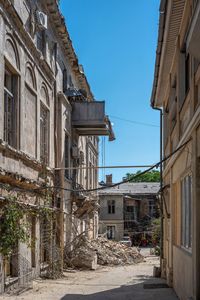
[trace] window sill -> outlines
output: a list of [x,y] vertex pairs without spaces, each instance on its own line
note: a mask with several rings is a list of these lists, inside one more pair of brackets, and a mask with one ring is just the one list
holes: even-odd
[[174,245],[174,247],[175,247],[182,251],[189,256],[192,256],[192,248],[185,248],[184,246],[178,245]]
[[[29,156],[29,155],[22,151],[12,147],[7,143],[1,139],[0,140],[0,152],[3,152],[3,156],[8,156],[12,155],[13,159],[18,159],[25,162],[25,163],[33,168],[33,169],[40,170],[42,165],[40,161],[34,158]],[[47,165],[46,169],[50,171],[51,170]]]

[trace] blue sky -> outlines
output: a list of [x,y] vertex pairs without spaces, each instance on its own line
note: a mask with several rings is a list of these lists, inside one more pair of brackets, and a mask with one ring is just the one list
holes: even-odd
[[[66,19],[67,26],[77,55],[79,59],[79,63],[83,65],[87,77],[96,100],[106,100],[106,112],[114,124],[114,129],[116,136],[116,141],[112,142],[108,142],[106,137],[105,148],[105,165],[127,165],[150,164],[159,161],[159,127],[141,125],[120,120],[118,118],[156,125],[159,126],[159,113],[151,109],[150,104],[150,99],[153,79],[158,27],[158,20],[159,0],[69,0],[61,0],[61,10]],[[131,169],[109,169],[103,174],[100,170],[100,181],[103,175],[112,173],[115,182],[120,180],[128,172],[134,172],[137,170]],[[101,146],[102,140],[100,137],[100,165],[102,160],[102,153]]]

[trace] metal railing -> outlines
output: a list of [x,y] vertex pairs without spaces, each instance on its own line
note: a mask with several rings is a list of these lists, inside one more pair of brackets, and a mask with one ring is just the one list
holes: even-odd
[[5,277],[5,292],[11,294],[18,294],[23,291],[27,289],[32,287],[33,279],[34,275],[32,269],[31,263],[24,257],[19,253],[15,253],[17,254],[12,254],[9,260],[11,271],[11,275]]

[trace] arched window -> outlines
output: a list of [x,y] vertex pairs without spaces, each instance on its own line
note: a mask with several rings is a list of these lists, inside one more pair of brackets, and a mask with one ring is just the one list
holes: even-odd
[[24,140],[25,140],[24,147],[24,151],[33,157],[36,157],[37,133],[37,104],[36,83],[36,79],[34,71],[32,65],[28,62],[26,66],[25,77],[25,87],[24,108]]
[[32,64],[27,63],[25,77],[26,83],[28,83],[31,88],[35,90],[37,89],[36,84],[36,79],[34,71],[31,65]]
[[49,99],[49,95],[46,85],[43,84],[41,88],[41,89],[40,93],[41,99],[44,103],[45,105],[49,107],[50,106]]
[[13,66],[18,70],[20,70],[20,63],[19,54],[16,43],[15,42],[13,38],[9,35],[8,34],[6,38],[5,51],[5,55],[6,57]]
[[4,140],[11,146],[18,149],[19,141],[19,76],[20,64],[18,50],[15,42],[11,36],[7,34],[6,38],[5,51],[5,62],[4,85]]

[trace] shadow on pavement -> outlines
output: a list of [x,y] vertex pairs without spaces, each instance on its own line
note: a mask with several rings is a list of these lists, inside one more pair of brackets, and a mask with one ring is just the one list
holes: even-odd
[[[174,292],[171,288],[156,288],[165,281],[156,278],[146,279],[142,280],[140,277],[141,282],[134,284],[130,284],[122,286],[118,288],[108,290],[85,295],[83,294],[67,294],[60,300],[133,300],[162,300],[178,300]],[[151,286],[150,289],[143,287],[145,286]],[[89,281],[87,285],[89,286]]]

